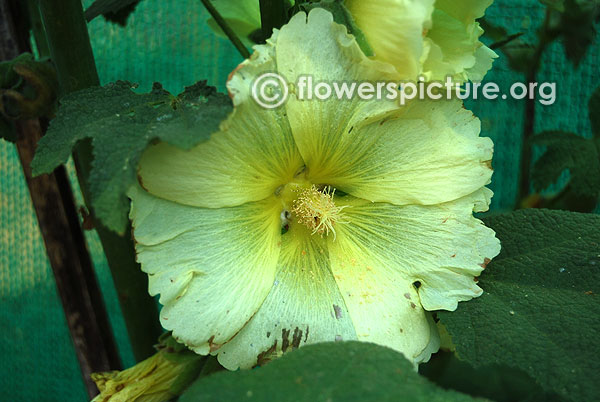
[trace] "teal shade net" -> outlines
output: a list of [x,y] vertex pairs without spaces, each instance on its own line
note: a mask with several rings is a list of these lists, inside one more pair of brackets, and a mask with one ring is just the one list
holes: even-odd
[[[33,209],[14,145],[0,141],[0,318],[3,325],[0,346],[0,401],[86,401],[85,390]],[[128,25],[124,28],[97,18],[88,25],[102,84],[117,80],[126,80],[140,84],[140,90],[148,91],[156,80],[173,94],[203,78],[223,92],[228,74],[241,62],[241,57],[229,42],[215,36],[205,23],[208,17],[199,0],[181,0],[175,1],[143,0],[128,20]],[[575,69],[565,58],[562,44],[556,43],[546,52],[539,81],[557,82],[557,103],[552,106],[538,106],[536,132],[547,130],[563,130],[589,135],[590,127],[586,104],[597,84],[600,49],[597,43],[591,48],[579,68]],[[481,119],[483,135],[491,137],[495,142],[494,177],[491,187],[495,193],[491,208],[496,211],[511,209],[515,201],[523,124],[524,100],[467,101],[467,106]],[[534,42],[536,30],[544,17],[544,9],[536,2],[529,0],[498,0],[487,12],[487,18],[491,23],[506,27],[509,32],[525,32],[524,39]],[[112,325],[124,365],[129,366],[134,362],[111,277],[96,234],[88,231],[87,238]],[[505,93],[515,81],[523,81],[523,76],[510,70],[502,54],[485,80],[497,83]],[[81,196],[77,193],[78,203],[82,203]]]

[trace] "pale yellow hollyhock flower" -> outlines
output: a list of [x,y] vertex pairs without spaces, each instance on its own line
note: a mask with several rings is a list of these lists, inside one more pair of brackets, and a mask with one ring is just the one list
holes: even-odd
[[265,111],[252,100],[249,92],[256,78],[266,72],[279,72],[290,82],[307,73],[316,81],[373,81],[392,77],[396,72],[391,65],[367,59],[345,27],[334,23],[331,13],[316,8],[307,16],[300,12],[235,71],[227,84],[236,108],[211,139],[187,152],[166,144],[153,145],[143,156],[139,170],[141,185],[130,192],[138,258],[149,277],[150,294],[160,294],[162,325],[198,354],[213,353],[227,369],[250,368],[303,345],[325,341],[358,340],[372,342],[397,349],[415,363],[426,361],[439,347],[439,335],[428,310],[455,310],[458,302],[468,300],[483,293],[474,280],[489,260],[498,254],[500,246],[493,232],[472,216],[474,211],[487,210],[492,192],[483,187],[491,181],[492,141],[479,136],[480,122],[457,101],[437,102],[419,101],[400,108],[394,101],[335,100],[299,101],[293,92],[284,107]]
[[399,80],[414,80],[421,74],[429,81],[443,81],[450,75],[454,80],[462,82],[470,80],[481,81],[486,73],[491,69],[493,60],[497,55],[478,40],[483,31],[476,20],[484,15],[485,10],[492,4],[493,0],[434,0],[414,0],[345,0],[346,5],[374,51],[374,58],[391,63],[397,68]]

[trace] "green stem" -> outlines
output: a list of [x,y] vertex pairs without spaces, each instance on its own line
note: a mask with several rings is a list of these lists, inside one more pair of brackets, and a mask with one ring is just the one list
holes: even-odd
[[217,10],[212,4],[210,0],[201,0],[204,6],[213,18],[242,56],[245,59],[250,57],[249,51],[241,41],[237,35],[231,28]]
[[[527,99],[525,110],[521,157],[520,163],[518,191],[515,208],[520,208],[523,200],[530,194],[531,184],[531,169],[533,154],[532,152],[531,141],[535,131],[535,124],[536,104],[537,100],[535,96]],[[550,22],[551,14],[549,8],[546,13],[544,24],[539,33],[539,41],[526,74],[526,84],[529,89],[531,83],[536,82],[538,72],[541,66],[542,58],[545,51],[555,37],[550,31]]]
[[37,55],[38,58],[46,58],[50,57],[50,52],[48,42],[44,30],[43,24],[41,18],[40,11],[38,5],[38,0],[27,0],[27,6],[31,24],[31,28],[35,42],[35,46],[37,49],[38,54]]
[[[159,323],[156,302],[147,294],[147,278],[135,260],[135,254],[130,232],[121,237],[95,221],[98,234],[102,243],[118,295],[122,311],[135,357],[139,361],[153,354],[154,350],[153,346],[161,331]],[[52,60],[56,67],[62,95],[88,87],[100,85],[82,7],[80,0],[40,0],[39,5]],[[89,210],[93,211],[91,207],[88,182],[93,157],[91,141],[86,141],[77,146],[74,154],[80,186]]]

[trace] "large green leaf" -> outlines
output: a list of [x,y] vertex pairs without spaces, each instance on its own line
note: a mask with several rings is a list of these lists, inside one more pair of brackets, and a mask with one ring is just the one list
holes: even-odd
[[236,401],[249,400],[258,402],[263,401],[293,402],[306,401],[344,401],[391,401],[432,402],[475,401],[472,397],[453,391],[449,391],[439,388],[417,373],[410,362],[399,353],[387,348],[371,344],[356,342],[337,342],[306,346],[290,353],[264,366],[250,371],[222,372],[196,381],[180,399],[180,402],[223,401]]
[[432,357],[430,361],[419,366],[419,372],[432,381],[443,388],[463,392],[476,397],[488,398],[496,402],[563,402],[563,398],[551,392],[546,392],[525,372],[516,368],[496,365],[491,365],[475,368],[463,360],[458,359],[455,353],[441,351]]
[[524,210],[487,219],[486,224],[495,230],[502,243],[502,253],[489,264],[479,280],[485,294],[475,300],[461,304],[456,312],[439,312],[438,315],[452,337],[458,356],[476,366],[499,364],[521,369],[537,380],[542,387],[572,401],[585,401],[600,400],[600,363],[598,359],[600,352],[600,304],[598,298],[600,291],[600,216],[559,211],[537,210]]
[[220,123],[231,112],[231,103],[227,96],[218,93],[203,81],[188,88],[175,98],[156,83],[151,93],[137,94],[132,91],[132,84],[125,82],[118,82],[101,87],[90,88],[70,94],[63,98],[56,118],[51,122],[48,132],[39,143],[32,167],[35,175],[52,172],[58,165],[66,162],[78,141],[91,138],[93,147],[94,158],[89,179],[89,188],[94,215],[109,228],[119,233],[123,233],[128,222],[127,215],[129,203],[125,193],[135,181],[137,164],[142,153],[150,142],[158,139],[186,149],[208,139],[213,132],[217,131]]

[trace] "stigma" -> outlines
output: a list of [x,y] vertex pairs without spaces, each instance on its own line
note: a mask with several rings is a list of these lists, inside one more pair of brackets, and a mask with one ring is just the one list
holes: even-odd
[[334,240],[336,237],[335,227],[336,223],[346,223],[343,219],[344,216],[342,210],[348,206],[339,207],[335,205],[334,200],[335,190],[328,186],[320,190],[314,185],[310,185],[312,186],[298,189],[298,195],[293,203],[292,212],[295,216],[298,222],[309,228],[313,234],[328,235],[332,233]]

